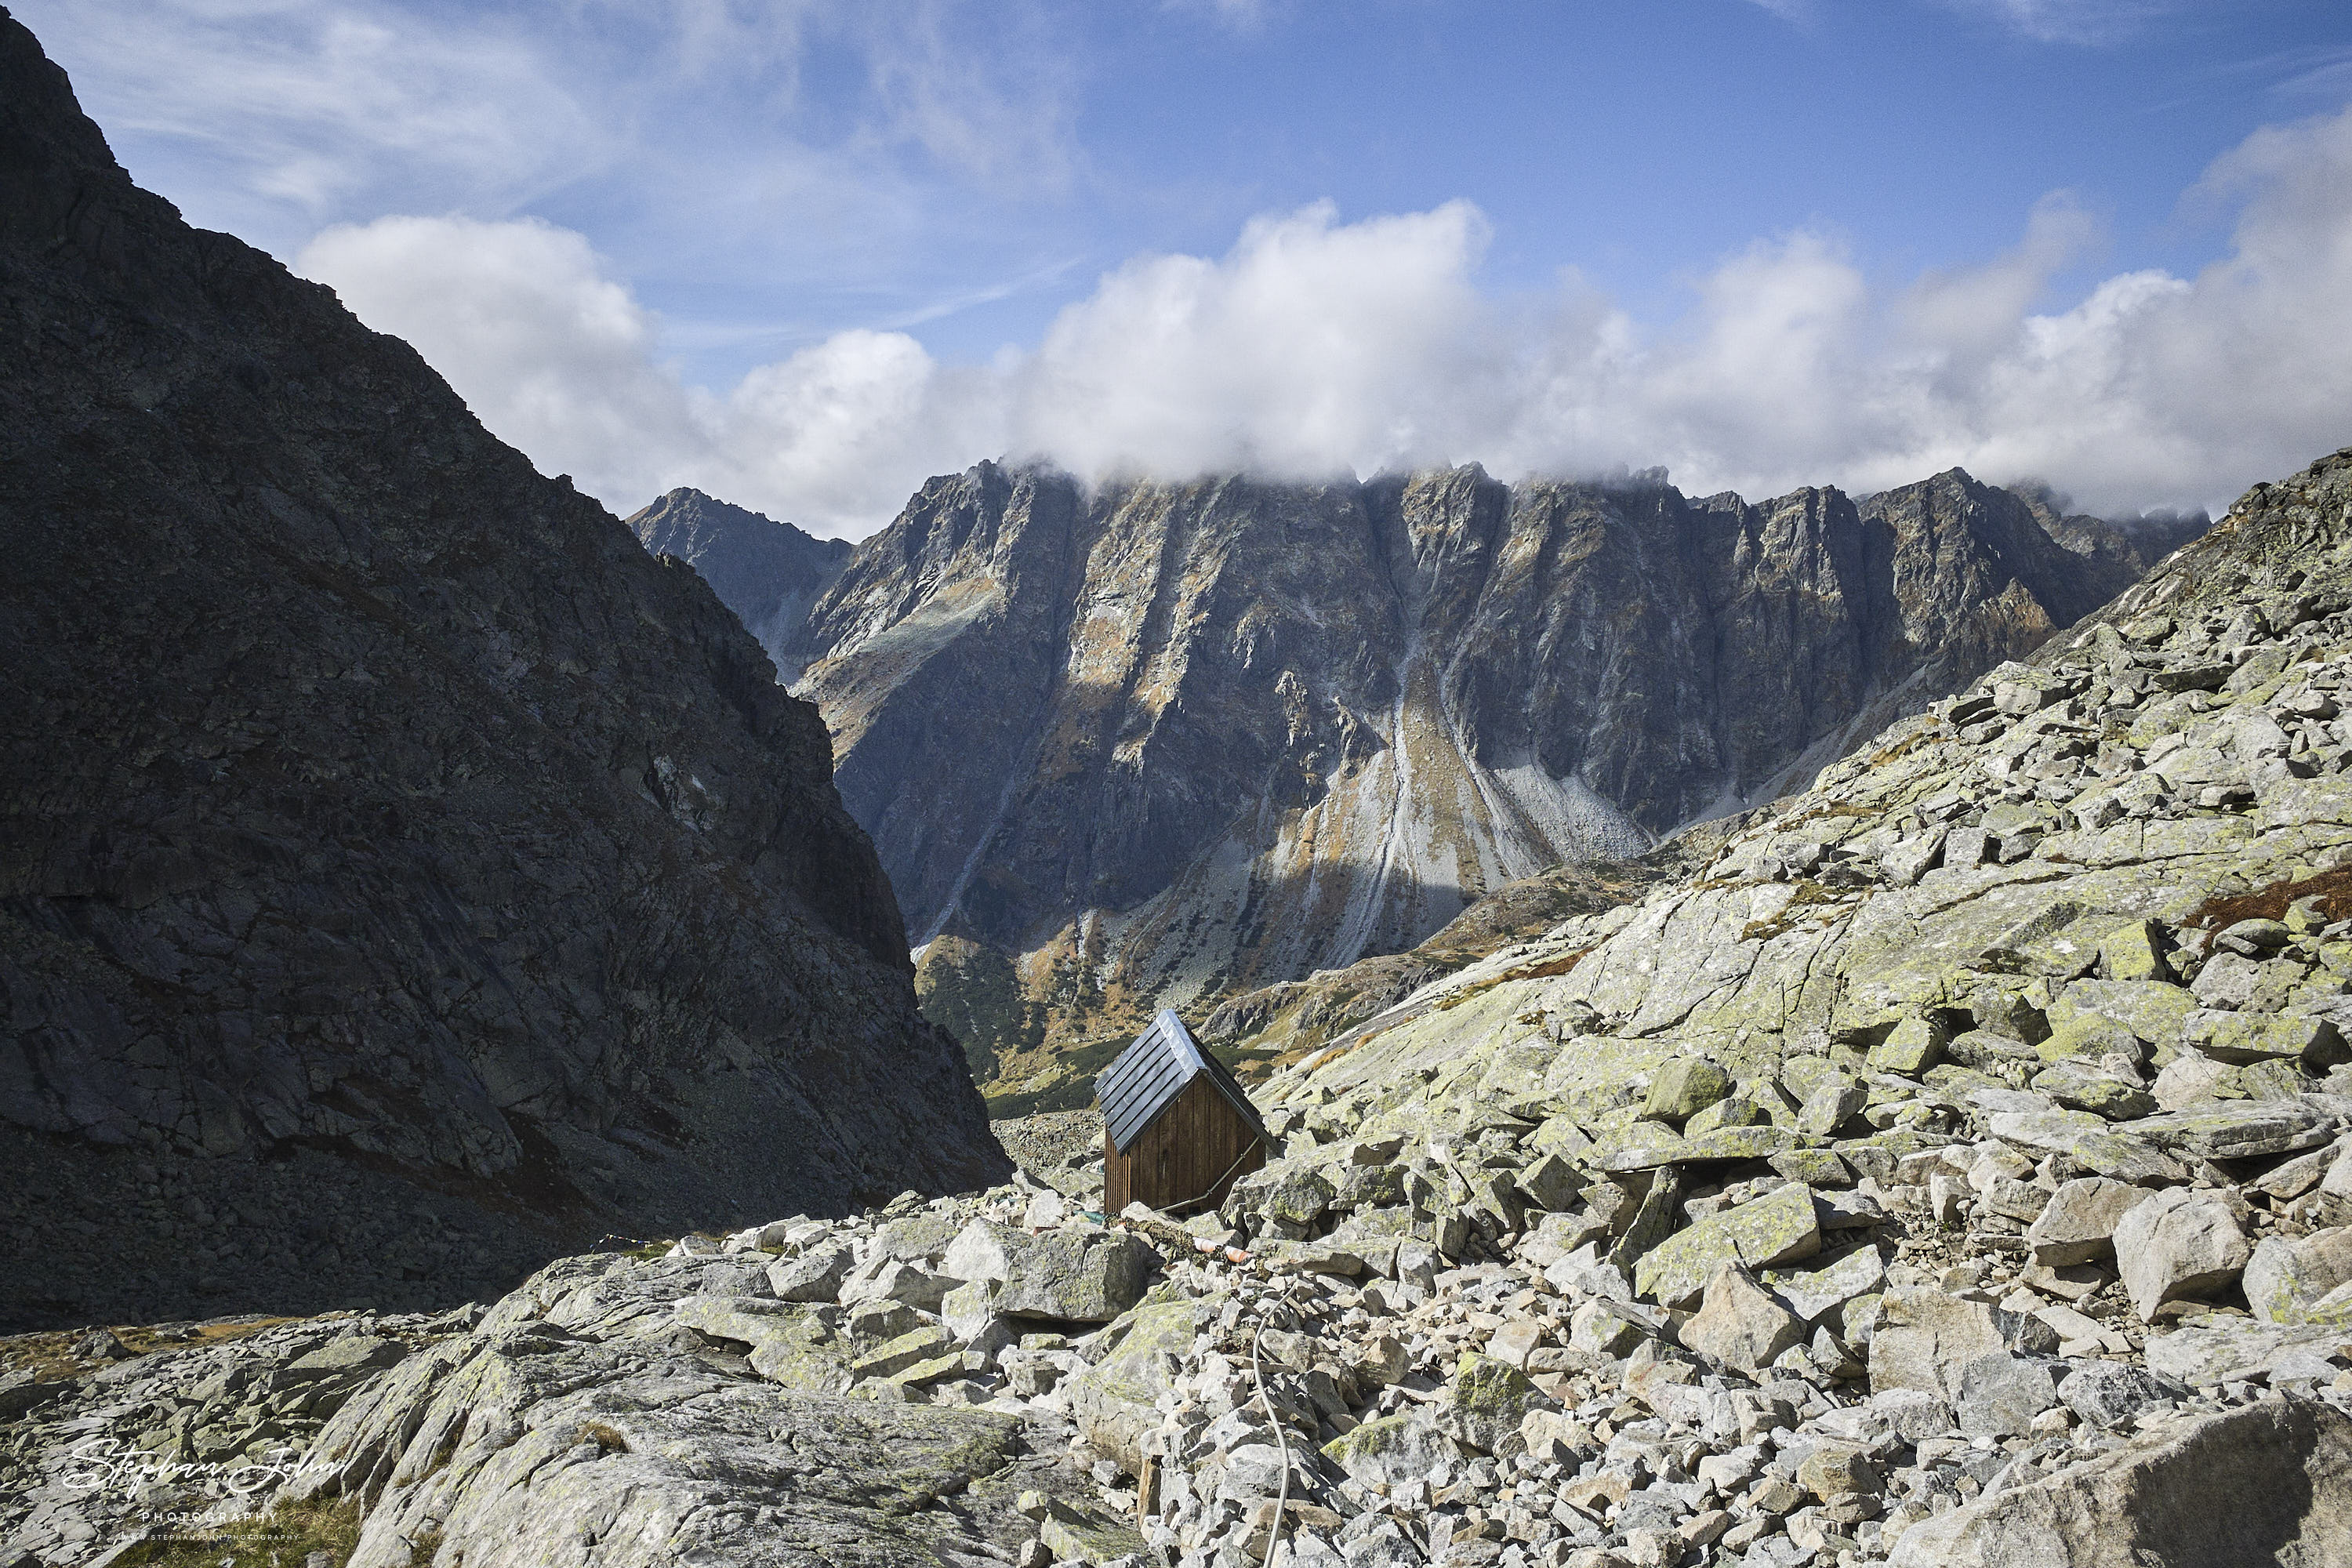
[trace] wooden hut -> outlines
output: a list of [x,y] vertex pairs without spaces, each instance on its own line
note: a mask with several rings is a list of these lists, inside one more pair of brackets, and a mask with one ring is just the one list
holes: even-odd
[[1166,1212],[1192,1212],[1220,1204],[1235,1178],[1264,1164],[1272,1142],[1253,1104],[1234,1075],[1198,1046],[1174,1011],[1165,1009],[1097,1080],[1097,1101],[1106,1121],[1104,1212],[1117,1215],[1133,1200]]

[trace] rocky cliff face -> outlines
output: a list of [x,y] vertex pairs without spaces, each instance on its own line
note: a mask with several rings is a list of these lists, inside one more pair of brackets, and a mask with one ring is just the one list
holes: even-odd
[[691,571],[655,560],[608,513],[488,437],[411,349],[362,329],[329,292],[134,188],[27,31],[0,16],[0,310],[10,349],[0,380],[0,1322],[449,1300],[600,1233],[719,1220],[740,1206],[814,1210],[984,1177],[1002,1164],[952,1046],[915,1014],[901,921],[874,852],[831,790],[828,743],[814,710],[786,696],[759,648]]
[[802,671],[792,652],[804,642],[802,632],[808,612],[840,574],[852,550],[847,541],[815,538],[794,527],[685,488],[670,491],[625,521],[652,554],[675,556],[690,564],[778,663],[780,678],[789,685]]
[[2042,640],[2126,584],[2144,564],[2117,539],[2060,541],[2029,501],[1954,472],[1864,500],[1817,489],[1752,505],[1728,494],[1695,501],[1663,485],[1496,484],[1475,468],[1358,485],[1274,486],[1239,479],[1118,487],[1091,496],[1060,475],[986,466],[927,485],[891,527],[866,542],[809,618],[803,693],[818,701],[835,735],[843,799],[874,837],[924,954],[919,979],[932,1016],[950,1020],[985,1073],[1038,1094],[1057,1065],[1070,1090],[1148,1008],[1202,1002],[1417,943],[1484,892],[1563,862],[1635,854],[1680,824],[1774,795],[1883,722]]

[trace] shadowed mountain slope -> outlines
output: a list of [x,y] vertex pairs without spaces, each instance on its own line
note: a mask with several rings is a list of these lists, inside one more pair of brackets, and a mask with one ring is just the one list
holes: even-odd
[[671,490],[625,521],[651,553],[673,555],[692,565],[779,664],[780,676],[788,683],[801,673],[787,650],[798,645],[808,611],[840,574],[853,548],[847,541],[815,538],[794,527],[685,488]]
[[491,437],[407,345],[366,331],[326,290],[135,188],[28,31],[0,13],[0,538],[9,561],[0,599],[0,1323],[456,1300],[606,1231],[718,1222],[740,1210],[835,1209],[910,1186],[959,1187],[1004,1168],[951,1044],[916,1013],[898,910],[867,839],[839,805],[819,717],[776,685],[771,662],[693,572],[653,559],[610,514]]

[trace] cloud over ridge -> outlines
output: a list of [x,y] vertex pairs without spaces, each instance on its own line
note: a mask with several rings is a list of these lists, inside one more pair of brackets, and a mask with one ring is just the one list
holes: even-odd
[[1245,470],[1295,479],[1475,459],[1501,477],[1666,466],[1685,489],[1767,495],[1814,481],[1868,490],[1959,464],[1993,481],[2042,478],[2105,513],[2222,501],[2352,436],[2352,111],[2258,132],[2213,165],[2193,196],[2236,206],[2229,252],[2191,278],[2146,270],[2110,276],[2054,312],[2034,304],[2095,237],[2095,225],[2062,195],[2044,199],[2011,250],[1978,266],[1876,288],[1832,237],[1803,231],[1759,241],[1714,267],[1682,321],[1649,331],[1570,271],[1538,297],[1494,298],[1476,285],[1487,222],[1468,202],[1344,223],[1328,204],[1253,219],[1226,256],[1141,255],[1109,271],[1032,346],[980,366],[940,363],[902,331],[847,331],[754,371],[722,395],[689,387],[658,356],[658,324],[578,236],[540,222],[404,216],[329,229],[301,254],[297,269],[335,287],[363,321],[412,341],[497,433],[624,511],[685,483],[829,533],[857,535],[881,524],[924,478],[996,455],[1049,459],[1087,478]]

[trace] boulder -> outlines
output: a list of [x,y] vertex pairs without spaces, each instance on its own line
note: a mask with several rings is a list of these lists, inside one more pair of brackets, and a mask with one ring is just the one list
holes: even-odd
[[1796,1483],[1823,1502],[1845,1494],[1877,1495],[1884,1488],[1884,1479],[1865,1449],[1832,1442],[1814,1448],[1797,1464]]
[[1529,1356],[1540,1343],[1543,1332],[1543,1321],[1532,1317],[1513,1318],[1489,1336],[1486,1348],[1486,1353],[1517,1369],[1525,1370]]
[[1517,1184],[1521,1194],[1537,1206],[1553,1215],[1568,1209],[1580,1196],[1585,1181],[1573,1163],[1555,1153],[1546,1153],[1517,1174]]
[[1088,1322],[1108,1321],[1136,1304],[1142,1295],[1157,1256],[1147,1243],[1130,1234],[1089,1226],[1066,1228],[1034,1236],[1013,1227],[975,1219],[947,1247],[942,1268],[954,1281],[995,1281],[994,1311],[1005,1317]]
[[877,1255],[852,1270],[841,1285],[836,1297],[845,1306],[865,1301],[898,1301],[926,1312],[937,1314],[947,1292],[958,1280],[917,1265]]
[[2214,1010],[2191,1014],[2184,1037],[2187,1043],[2211,1059],[2236,1066],[2268,1061],[2305,1061],[2315,1067],[2330,1066],[2344,1059],[2343,1043],[2335,1024],[2326,1018],[2301,1014]]
[[2089,1360],[2074,1363],[2060,1387],[2061,1399],[2084,1422],[2105,1429],[2126,1425],[2151,1410],[2172,1404],[2184,1395],[2187,1390],[2140,1367],[2106,1360]]
[[2189,1188],[2168,1188],[2130,1209],[2118,1223],[2113,1238],[2118,1268],[2137,1312],[2144,1321],[2152,1321],[2163,1302],[2179,1299],[2209,1297],[2238,1280],[2252,1252],[2230,1205],[2218,1196]]
[[1939,1064],[1949,1032],[1940,1023],[1916,1015],[1899,1021],[1888,1034],[1868,1050],[1867,1064],[1872,1070],[1916,1078]]
[[859,1378],[889,1378],[926,1362],[940,1358],[954,1349],[954,1339],[944,1327],[935,1324],[921,1326],[882,1343],[851,1363],[853,1374]]
[[1882,1290],[1885,1277],[1884,1263],[1875,1246],[1866,1245],[1853,1248],[1819,1268],[1809,1270],[1768,1270],[1762,1274],[1763,1282],[1808,1326],[1832,1319],[1848,1301]]
[[2115,1452],[1953,1510],[1905,1531],[1890,1559],[1892,1568],[2342,1568],[2352,1563],[2352,1417],[2316,1401],[2269,1401],[2202,1418],[2171,1423]]
[[2159,1100],[2147,1088],[2078,1058],[2069,1058],[2043,1069],[2032,1078],[2031,1089],[2048,1095],[2065,1108],[2094,1113],[2107,1121],[2126,1121],[2148,1116],[2159,1110]]
[[2026,1240],[2035,1262],[2046,1268],[2060,1268],[2112,1258],[2115,1230],[2126,1214],[2152,1195],[2148,1189],[2101,1177],[2082,1177],[2060,1184],[2042,1211],[2026,1231]]
[[675,1321],[708,1338],[749,1345],[749,1364],[764,1379],[787,1388],[815,1393],[840,1393],[852,1382],[850,1360],[860,1352],[856,1342],[834,1332],[815,1310],[761,1299],[696,1297],[680,1303]]
[[1323,1447],[1322,1452],[1350,1479],[1363,1484],[1392,1485],[1426,1478],[1440,1463],[1457,1463],[1465,1457],[1461,1447],[1416,1412],[1369,1420]]
[[834,1300],[851,1267],[852,1254],[845,1246],[830,1246],[818,1248],[794,1258],[780,1259],[767,1268],[767,1283],[773,1295],[783,1301],[803,1303]]
[[2296,1100],[2266,1100],[2214,1102],[2146,1118],[2132,1124],[2131,1133],[2173,1154],[2216,1160],[2252,1159],[2310,1149],[2333,1139],[2336,1125],[2327,1113],[2315,1105]]
[[2076,1110],[2000,1111],[1990,1117],[1989,1129],[1994,1136],[2033,1155],[2060,1153],[2085,1171],[2129,1184],[2185,1181],[2188,1173],[2178,1162],[2135,1131],[2143,1123],[2130,1123],[2133,1132],[2116,1129],[2095,1114]]
[[1738,1264],[1726,1264],[1706,1287],[1700,1310],[1682,1327],[1681,1339],[1686,1348],[1716,1358],[1752,1377],[1759,1377],[1783,1352],[1804,1342],[1805,1322]]
[[1313,1170],[1293,1170],[1280,1176],[1262,1195],[1261,1211],[1270,1219],[1295,1226],[1311,1226],[1325,1212],[1336,1194],[1335,1186],[1319,1173]]
[[950,1213],[925,1211],[885,1223],[877,1231],[873,1245],[874,1254],[897,1260],[929,1264],[937,1261],[962,1228]]
[[1998,1352],[1976,1358],[1960,1367],[1953,1405],[1959,1429],[1972,1436],[2018,1436],[2031,1431],[2034,1418],[2059,1402],[2058,1385],[2050,1363],[2040,1358]]
[[1756,1269],[1816,1256],[1822,1247],[1812,1194],[1803,1184],[1788,1183],[1761,1197],[1705,1218],[1658,1244],[1635,1261],[1635,1291],[1669,1307],[1683,1308],[1696,1300],[1719,1270],[1731,1263]]
[[1968,1366],[1984,1357],[2001,1354],[2046,1354],[2055,1352],[2059,1342],[2053,1331],[2034,1318],[1934,1289],[1907,1289],[1888,1291],[1882,1300],[1882,1320],[1870,1341],[1869,1376],[1874,1393],[1892,1388],[1907,1388],[1931,1394],[1957,1406]]
[[1937,1395],[1915,1389],[1891,1388],[1876,1392],[1871,1396],[1869,1407],[1874,1416],[1884,1422],[1886,1432],[1904,1443],[1916,1445],[1923,1439],[1945,1436],[1954,1430],[1956,1421],[1948,1405]]
[[2316,1349],[2329,1352],[2344,1342],[2345,1330],[2325,1325],[2284,1325],[2217,1315],[2165,1334],[2148,1336],[2144,1351],[2149,1371],[2189,1387],[2205,1388],[2265,1374],[2282,1359]]
[[1549,1401],[1520,1371],[1490,1356],[1469,1352],[1461,1357],[1438,1417],[1441,1428],[1465,1447],[1490,1453],[1506,1434],[1516,1433],[1528,1409]]
[[2186,988],[2155,980],[2105,979],[2077,981],[2067,986],[2046,1012],[2054,1036],[2080,1021],[2095,1021],[2117,1026],[2149,1046],[2179,1042],[2189,1014],[2197,1009],[2197,998]]
[[1068,1412],[1089,1447],[1132,1475],[1141,1475],[1144,1462],[1141,1439],[1160,1423],[1160,1396],[1172,1392],[1174,1373],[1192,1349],[1196,1337],[1213,1323],[1226,1299],[1222,1293],[1145,1301],[1104,1329],[1094,1360],[1069,1385]]
[[1799,1131],[1816,1137],[1833,1137],[1848,1121],[1860,1115],[1868,1101],[1867,1092],[1860,1086],[1848,1081],[1830,1080],[1818,1085],[1801,1104],[1796,1119]]
[[1591,1353],[1613,1356],[1625,1354],[1655,1331],[1641,1310],[1613,1300],[1597,1300],[1586,1301],[1576,1309],[1570,1318],[1570,1343],[1571,1348]]
[[2243,1271],[2243,1290],[2254,1316],[2276,1324],[2323,1323],[2352,1326],[2352,1228],[2338,1228],[2319,1232],[2298,1241],[2271,1237],[2256,1246]]
[[1729,1096],[1734,1081],[1721,1067],[1701,1058],[1682,1058],[1672,1060],[1661,1067],[1653,1080],[1643,1105],[1643,1118],[1678,1125],[1698,1111]]

